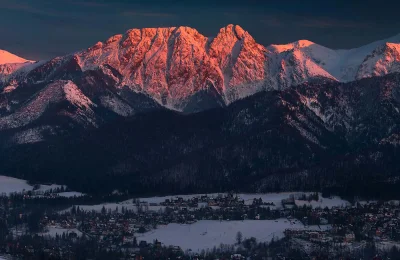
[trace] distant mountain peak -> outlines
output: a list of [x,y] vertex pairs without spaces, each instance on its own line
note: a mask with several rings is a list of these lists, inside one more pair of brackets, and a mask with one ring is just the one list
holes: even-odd
[[223,36],[228,35],[232,35],[236,36],[237,39],[241,40],[244,36],[246,32],[243,28],[238,25],[237,25],[230,24],[220,29],[219,34],[219,35]]
[[273,44],[268,47],[271,51],[277,52],[279,53],[290,50],[296,49],[300,49],[309,47],[313,45],[315,45],[315,43],[308,40],[301,40],[290,43],[278,45],[279,44]]
[[29,60],[27,60],[11,53],[7,51],[3,50],[0,49],[0,65],[7,64],[22,63],[29,62]]

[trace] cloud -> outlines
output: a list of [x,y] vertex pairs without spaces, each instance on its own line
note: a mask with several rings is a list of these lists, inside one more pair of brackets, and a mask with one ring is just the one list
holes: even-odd
[[166,13],[154,12],[150,12],[132,11],[123,11],[121,14],[124,16],[135,16],[152,17],[167,17],[171,18],[178,17],[174,14]]

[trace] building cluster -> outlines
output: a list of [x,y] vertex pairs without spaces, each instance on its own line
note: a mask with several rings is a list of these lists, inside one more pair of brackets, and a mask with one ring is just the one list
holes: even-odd
[[[297,206],[294,198],[284,199],[279,205],[256,198],[246,201],[233,194],[214,197],[205,195],[196,197],[178,197],[166,199],[161,202],[146,202],[135,199],[130,202],[121,203],[114,209],[103,207],[96,210],[85,211],[76,206],[64,211],[46,211],[39,220],[40,234],[47,234],[54,238],[54,232],[51,236],[51,230],[58,230],[57,240],[48,246],[42,247],[48,255],[57,254],[51,250],[58,248],[57,255],[69,254],[74,250],[70,248],[76,243],[88,240],[96,241],[99,248],[112,252],[123,252],[127,255],[136,256],[144,250],[157,250],[161,248],[165,251],[165,246],[156,240],[149,243],[141,239],[143,233],[148,232],[168,223],[192,224],[200,220],[215,220],[219,221],[242,220],[276,220],[280,218],[285,218],[292,223],[302,222],[305,228],[289,229],[285,230],[285,236],[290,239],[303,240],[304,242],[327,246],[337,243],[341,244],[345,243],[350,244],[362,241],[390,241],[395,243],[400,240],[400,206],[395,203],[357,203],[353,206],[325,208],[313,208],[309,206]],[[25,226],[28,233],[32,212],[22,212],[27,202],[22,198],[17,197],[3,200],[0,207],[0,218],[11,231],[14,225]],[[16,250],[15,246],[21,244],[16,237],[13,242],[7,242],[4,247],[6,252],[11,253]],[[167,247],[169,253],[177,256],[184,254],[178,246]],[[28,252],[34,249],[28,245],[24,250]],[[231,259],[240,259],[239,255],[233,255]]]
[[[296,238],[319,244],[342,243],[352,243],[356,241],[390,241],[395,242],[400,241],[400,208],[398,204],[392,203],[373,203],[359,204],[358,202],[355,206],[327,208],[323,209],[319,208],[309,210],[308,216],[300,219],[306,226],[311,222],[319,225],[320,229],[315,230],[305,229],[289,229],[285,230],[285,236],[292,238]],[[326,225],[330,225],[330,229],[325,229]]]
[[76,233],[85,235],[91,238],[95,238],[103,247],[113,249],[121,248],[131,246],[147,246],[146,242],[140,240],[140,234],[156,229],[157,227],[171,223],[188,224],[192,224],[200,220],[216,220],[221,221],[255,219],[276,219],[282,217],[283,211],[276,209],[269,209],[273,204],[267,203],[263,203],[261,199],[255,199],[246,205],[238,196],[229,195],[215,198],[204,196],[197,198],[183,199],[181,196],[174,199],[167,199],[160,203],[153,203],[141,202],[135,199],[132,203],[137,206],[133,209],[129,209],[123,205],[112,210],[104,207],[99,211],[85,211],[75,206],[69,210],[62,213],[56,213],[45,215],[41,221],[41,225],[45,231],[56,228],[60,230],[69,230],[69,235]]

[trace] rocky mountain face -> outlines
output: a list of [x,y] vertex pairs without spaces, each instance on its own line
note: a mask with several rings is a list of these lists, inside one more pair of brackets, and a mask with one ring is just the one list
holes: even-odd
[[399,169],[397,165],[387,166],[388,160],[397,154],[400,142],[400,76],[399,35],[352,50],[332,50],[306,40],[283,45],[261,46],[239,26],[230,25],[221,29],[215,38],[205,37],[194,29],[186,27],[129,30],[124,35],[116,35],[87,49],[48,61],[33,62],[8,54],[0,57],[0,148],[3,155],[0,164],[4,172],[29,179],[65,181],[79,189],[100,192],[90,184],[94,177],[110,189],[125,189],[140,192],[156,189],[168,192],[225,190],[242,188],[253,190],[305,189],[308,182],[314,188],[338,184],[337,174],[354,177],[354,172],[382,173],[389,177]]

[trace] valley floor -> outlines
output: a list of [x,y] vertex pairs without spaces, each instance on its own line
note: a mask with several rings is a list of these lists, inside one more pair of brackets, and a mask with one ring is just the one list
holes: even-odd
[[255,237],[260,242],[270,242],[272,239],[277,240],[284,237],[284,231],[289,228],[305,230],[326,230],[331,228],[331,225],[321,226],[312,226],[306,227],[298,221],[291,221],[284,218],[274,220],[255,220],[233,221],[224,221],[202,220],[192,224],[184,224],[184,225],[173,223],[164,226],[160,226],[154,230],[137,237],[139,240],[143,240],[149,243],[152,243],[157,240],[166,246],[180,246],[184,251],[188,250],[199,253],[203,250],[211,250],[215,247],[218,248],[221,244],[227,246],[231,246],[236,244],[236,236],[239,231],[243,234],[243,239]]

